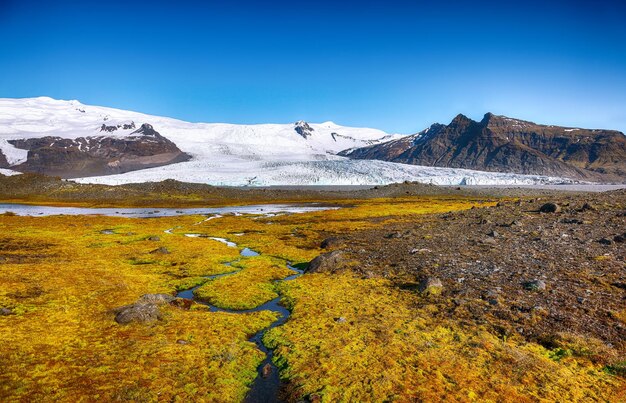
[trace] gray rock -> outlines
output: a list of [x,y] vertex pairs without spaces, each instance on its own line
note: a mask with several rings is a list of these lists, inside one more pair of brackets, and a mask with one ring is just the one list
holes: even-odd
[[437,295],[441,293],[443,289],[443,285],[440,279],[433,277],[428,277],[420,282],[418,286],[418,291],[423,294],[432,295]]
[[161,318],[160,311],[157,304],[147,303],[137,303],[125,306],[116,309],[115,321],[120,324],[141,323],[148,323],[156,321]]
[[100,231],[100,234],[110,235],[115,234],[114,230],[110,229],[105,229]]
[[531,281],[525,282],[523,285],[526,290],[533,291],[542,291],[546,289],[546,283],[542,280],[533,280]]
[[316,272],[332,272],[340,268],[346,264],[347,260],[345,252],[340,250],[336,250],[331,252],[320,255],[313,259],[308,265],[307,272],[315,273]]
[[336,247],[341,245],[341,243],[342,243],[340,239],[336,237],[330,237],[323,240],[320,246],[323,249],[328,249]]
[[158,236],[151,236],[146,239],[150,241],[154,241],[156,242],[160,241],[160,237]]
[[160,247],[154,250],[150,251],[151,254],[170,254],[170,251],[165,247]]
[[144,294],[138,299],[137,303],[152,304],[162,305],[169,304],[176,300],[176,297],[166,294]]
[[0,308],[0,316],[6,316],[14,314],[14,313],[11,309],[4,307],[2,308]]
[[561,207],[555,203],[549,202],[544,204],[543,204],[539,210],[542,213],[557,213],[561,212]]
[[598,244],[599,243],[603,245],[612,245],[614,241],[608,238],[603,238],[599,240],[598,239]]
[[596,207],[589,203],[584,203],[580,210],[583,211],[595,211],[596,209]]

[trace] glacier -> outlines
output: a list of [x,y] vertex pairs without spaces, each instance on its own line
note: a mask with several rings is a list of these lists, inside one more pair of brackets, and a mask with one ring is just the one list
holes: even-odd
[[[189,161],[114,175],[78,178],[77,182],[115,185],[133,183],[162,181],[166,179],[225,186],[326,185],[381,185],[398,182],[411,181],[441,185],[528,185],[573,183],[567,179],[551,177],[419,166],[372,160],[353,160],[335,155],[342,150],[403,138],[401,134],[390,134],[378,129],[341,126],[332,122],[308,123],[242,125],[222,123],[191,123],[176,119],[105,107],[85,105],[75,100],[66,101],[41,97],[20,99],[0,98],[0,150],[6,157],[10,165],[17,165],[26,159],[27,151],[15,148],[8,140],[50,136],[69,138],[104,135],[109,136],[129,136],[134,129],[123,130],[123,125],[148,123],[193,158]],[[103,126],[120,126],[119,130],[101,132]],[[14,173],[10,168],[0,172],[6,174]],[[306,125],[304,131],[297,125]]]

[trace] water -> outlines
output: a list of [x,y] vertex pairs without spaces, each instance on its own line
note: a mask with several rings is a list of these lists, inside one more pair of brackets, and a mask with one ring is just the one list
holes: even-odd
[[[273,351],[267,348],[262,341],[264,334],[269,330],[285,323],[290,315],[290,311],[280,304],[282,296],[280,296],[254,308],[243,310],[222,309],[201,301],[195,301],[208,306],[211,312],[225,312],[237,314],[242,314],[266,310],[279,313],[279,318],[268,327],[258,332],[250,338],[266,356],[257,369],[257,375],[245,400],[250,403],[269,402],[275,402],[279,401],[278,397],[280,386],[280,381],[278,369],[273,362]],[[195,298],[194,291],[203,285],[199,285],[190,289],[179,292],[176,297],[194,300]],[[295,273],[279,281],[291,281],[303,274],[303,271],[287,264],[287,267]],[[259,253],[249,248],[243,248],[240,252],[241,256],[246,257],[259,256]],[[239,270],[229,272],[205,277],[209,280],[208,281],[237,273]],[[222,238],[210,238],[233,246],[237,248],[237,244]],[[230,267],[234,262],[224,263]],[[269,372],[264,371],[269,367]],[[191,234],[184,234],[188,236]]]
[[18,204],[0,204],[0,214],[7,212],[12,212],[21,216],[79,215],[96,215],[137,218],[162,217],[168,217],[186,215],[214,215],[208,219],[217,218],[224,214],[233,214],[237,215],[244,214],[272,215],[278,213],[302,213],[336,209],[339,207],[321,206],[312,204],[304,205],[270,204],[266,205],[232,206],[212,208],[99,208],[73,207],[58,207]]

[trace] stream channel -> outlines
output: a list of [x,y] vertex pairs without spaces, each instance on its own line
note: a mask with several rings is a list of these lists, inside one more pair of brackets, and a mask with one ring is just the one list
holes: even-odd
[[[255,343],[257,346],[266,356],[257,369],[257,375],[246,397],[245,402],[253,403],[268,402],[276,402],[280,401],[278,396],[280,385],[280,381],[278,369],[273,362],[273,351],[265,346],[262,341],[265,332],[273,328],[284,324],[290,315],[290,311],[280,304],[281,295],[255,308],[244,310],[223,309],[196,299],[194,291],[203,285],[199,285],[192,288],[178,292],[177,297],[185,299],[193,300],[198,303],[208,306],[211,312],[224,312],[240,314],[262,311],[266,310],[279,313],[278,319],[272,323],[266,328],[261,330],[252,336],[249,340]],[[302,275],[303,271],[294,267],[287,263],[287,268],[295,273],[279,281],[290,281]],[[259,253],[248,248],[244,248],[240,250],[240,256],[247,257],[259,256]],[[235,274],[241,270],[236,270],[228,272],[205,277],[210,281],[214,279]],[[215,241],[222,242],[231,247],[239,247],[236,243],[227,240],[223,238],[206,238]],[[230,266],[239,260],[225,263],[223,265]],[[198,234],[185,234],[185,236],[195,237]]]

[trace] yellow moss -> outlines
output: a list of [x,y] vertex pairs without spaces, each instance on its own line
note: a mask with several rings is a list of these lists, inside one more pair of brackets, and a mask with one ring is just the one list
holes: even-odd
[[195,291],[195,295],[200,299],[222,308],[241,310],[254,308],[279,296],[275,291],[273,282],[293,274],[293,272],[286,268],[284,261],[269,257],[259,256],[246,259],[232,265],[239,271],[231,275],[220,277],[207,283]]

